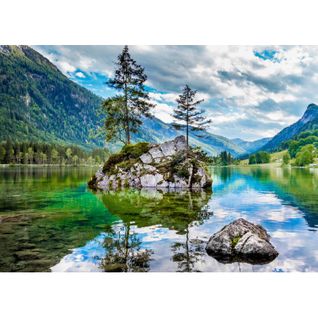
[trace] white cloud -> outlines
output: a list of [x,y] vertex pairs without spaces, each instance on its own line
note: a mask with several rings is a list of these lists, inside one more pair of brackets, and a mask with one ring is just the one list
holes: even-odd
[[76,72],[75,75],[77,77],[81,78],[85,78],[86,77],[84,73],[80,72]]
[[[194,46],[130,46],[131,54],[136,61],[144,66],[148,77],[147,85],[157,90],[149,94],[158,106],[156,113],[161,120],[171,121],[171,108],[185,83],[198,90],[198,97],[206,99],[203,106],[213,121],[211,131],[233,138],[238,136],[249,140],[269,134],[273,134],[295,121],[301,116],[309,103],[318,101],[318,92],[316,88],[318,79],[318,46]],[[79,70],[89,74],[102,73],[109,77],[113,75],[115,61],[122,48],[121,46],[42,46],[37,48],[44,54],[66,74]],[[266,50],[274,52],[272,58],[261,58],[256,56],[255,51],[261,54]]]
[[169,123],[173,122],[173,119],[172,114],[173,110],[172,107],[166,104],[162,103],[157,103],[156,106],[153,111],[153,115],[154,115],[161,120],[167,123]]
[[68,73],[71,73],[75,71],[77,69],[74,66],[69,63],[65,61],[61,61],[56,63],[58,67],[64,74],[69,75]]

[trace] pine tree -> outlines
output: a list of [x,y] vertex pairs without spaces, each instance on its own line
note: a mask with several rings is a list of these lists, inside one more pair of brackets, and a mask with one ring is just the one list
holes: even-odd
[[5,145],[5,157],[4,162],[8,164],[13,163],[14,159],[14,152],[13,145],[11,140],[8,140]]
[[2,145],[0,145],[0,163],[4,163],[4,161],[6,154],[6,150],[4,146]]
[[[106,141],[119,140],[124,141],[125,144],[129,144],[131,140],[131,133],[136,133],[142,123],[141,116],[151,117],[150,111],[155,106],[149,102],[149,95],[144,86],[147,77],[142,66],[138,65],[129,52],[128,46],[125,46],[121,54],[119,54],[116,64],[115,76],[107,82],[108,86],[119,91],[120,95],[106,99],[103,104],[103,109],[108,117],[105,122],[106,134]],[[120,135],[124,132],[124,138]]]
[[126,127],[127,127],[125,119],[125,101],[124,97],[120,96],[114,96],[116,97],[109,98],[104,101],[102,106],[107,116],[104,124],[106,132],[106,141],[109,142],[113,140],[118,140],[126,144],[127,142],[127,134]]
[[[176,101],[178,104],[177,108],[174,111],[173,116],[176,120],[173,125],[177,129],[185,128],[186,132],[186,136],[187,152],[188,154],[189,144],[189,131],[201,131],[205,130],[207,124],[211,123],[211,120],[207,120],[203,115],[205,110],[198,110],[197,107],[200,103],[204,101],[203,99],[199,100],[196,100],[197,91],[193,90],[187,85],[183,89],[182,93]],[[200,135],[197,136],[200,137]]]

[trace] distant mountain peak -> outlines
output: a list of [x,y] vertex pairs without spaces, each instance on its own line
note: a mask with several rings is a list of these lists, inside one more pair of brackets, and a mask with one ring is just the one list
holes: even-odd
[[308,105],[306,110],[302,117],[295,123],[285,128],[281,131],[268,142],[262,149],[263,150],[271,151],[278,150],[283,142],[285,142],[291,139],[298,134],[303,131],[309,130],[318,127],[318,105],[312,103]]
[[318,105],[317,105],[313,103],[312,103],[308,105],[307,110],[307,111],[313,109],[318,109]]
[[256,151],[262,147],[268,142],[269,142],[271,138],[263,138],[252,141],[247,141],[240,138],[235,138],[231,140],[231,141],[238,145],[240,147],[244,149],[244,154],[248,153],[252,153]]
[[309,104],[305,112],[300,121],[301,123],[305,124],[313,120],[318,117],[318,105],[311,103],[313,104]]

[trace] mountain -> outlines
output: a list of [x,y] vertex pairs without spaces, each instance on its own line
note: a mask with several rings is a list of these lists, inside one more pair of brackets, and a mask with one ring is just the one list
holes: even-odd
[[[206,132],[190,132],[190,136],[189,141],[192,146],[198,146],[205,150],[208,154],[214,156],[218,154],[222,151],[230,152],[234,156],[238,156],[244,153],[246,151],[225,137],[213,134],[205,131]],[[134,142],[139,141],[146,141],[154,143],[159,143],[163,141],[170,140],[183,133],[183,130],[178,131],[170,124],[165,123],[155,117],[151,119],[149,118],[144,118],[143,123],[144,123],[140,130],[139,134],[134,134],[132,138]]]
[[255,152],[258,150],[271,140],[271,138],[264,138],[253,141],[246,141],[239,138],[234,138],[236,139],[231,139],[231,141],[244,150],[246,154]]
[[285,128],[276,135],[267,143],[260,150],[269,151],[274,151],[279,150],[282,143],[291,139],[295,136],[304,131],[312,129],[318,129],[318,106],[315,104],[310,104],[307,108],[302,118],[292,125]]
[[71,81],[56,68],[50,61],[28,46],[0,46],[0,140],[4,140],[9,138],[22,141],[26,140],[76,144],[87,148],[95,146],[102,146],[103,142],[97,139],[93,140],[88,139],[89,131],[95,128],[98,120],[96,113],[102,99],[80,86]]
[[[20,141],[32,141],[67,144],[75,144],[87,148],[101,147],[104,143],[101,137],[93,139],[88,138],[90,130],[96,129],[100,122],[97,112],[100,106],[102,99],[86,89],[75,83],[62,74],[57,67],[35,50],[27,46],[0,46],[0,142],[9,139]],[[138,134],[133,135],[132,142],[145,141],[156,143],[171,139],[182,133],[155,117],[151,119],[145,118]],[[215,155],[225,150],[236,156],[244,153],[244,149],[227,138],[209,133],[205,131],[199,139],[195,133],[190,133],[190,144],[202,147],[209,155]],[[120,147],[120,144],[109,145],[114,150]]]

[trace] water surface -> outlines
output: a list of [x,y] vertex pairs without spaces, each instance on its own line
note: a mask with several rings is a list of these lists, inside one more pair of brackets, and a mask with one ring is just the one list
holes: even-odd
[[[152,189],[113,191],[105,193],[93,193],[85,184],[96,168],[21,167],[0,169],[0,271],[215,271],[318,271],[318,169],[300,169],[252,167],[216,168],[210,169],[213,176],[213,191],[161,191]],[[239,217],[243,217],[266,228],[272,238],[272,242],[279,252],[279,256],[271,263],[264,265],[253,265],[242,263],[222,264],[206,254],[205,246],[209,237],[225,225]]]

